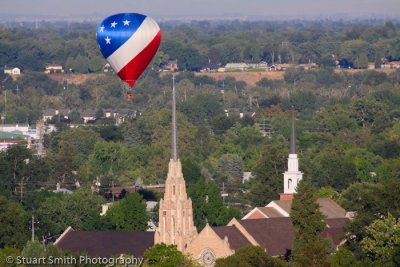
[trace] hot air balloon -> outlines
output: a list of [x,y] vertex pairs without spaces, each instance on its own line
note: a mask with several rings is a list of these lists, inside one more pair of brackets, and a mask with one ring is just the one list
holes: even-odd
[[[161,32],[157,23],[151,18],[142,14],[132,13],[121,13],[106,18],[99,26],[97,32],[97,39],[101,52],[113,69],[123,81],[129,85],[132,90],[137,80],[146,68],[158,50],[161,40]],[[128,96],[132,94],[128,91]]]

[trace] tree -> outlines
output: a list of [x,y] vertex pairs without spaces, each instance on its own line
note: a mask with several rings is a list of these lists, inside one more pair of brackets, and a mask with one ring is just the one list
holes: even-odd
[[113,142],[99,141],[94,145],[94,149],[89,157],[88,165],[91,174],[96,175],[102,175],[119,173],[125,169],[127,162],[128,154],[127,156],[128,151],[127,147],[123,143]]
[[363,40],[357,39],[358,40],[353,40],[345,41],[342,45],[341,43],[340,52],[342,58],[346,59],[353,64],[355,68],[367,68],[368,64],[368,54],[369,44]]
[[375,261],[387,262],[385,261],[391,262],[394,254],[394,249],[400,245],[400,220],[396,219],[389,213],[387,217],[383,219],[378,219],[373,221],[366,229],[367,236],[361,241],[361,246],[364,252],[372,259]]
[[289,265],[286,262],[278,258],[273,257],[267,254],[264,249],[258,246],[250,246],[241,248],[235,252],[235,254],[225,258],[217,259],[215,267],[284,267]]
[[127,193],[123,199],[118,202],[113,203],[106,215],[106,219],[110,221],[113,229],[120,230],[130,230],[143,231],[147,230],[148,226],[149,217],[146,211],[146,204],[141,195],[137,193]]
[[28,222],[28,217],[24,210],[22,209],[21,205],[17,203],[12,200],[7,200],[4,196],[0,196],[0,220],[1,224],[0,231],[0,248],[3,248],[7,246],[14,247],[22,247],[26,242],[28,238],[28,234],[27,232],[29,223]]
[[32,154],[30,150],[28,150],[25,146],[21,145],[10,146],[5,152],[0,152],[0,166],[3,168],[0,168],[1,180],[3,180],[4,185],[9,189],[9,193],[11,192],[16,193],[15,189],[17,185],[25,175],[27,161],[32,158]]
[[297,194],[294,195],[290,216],[292,220],[294,230],[293,259],[294,266],[305,267],[315,267],[330,266],[328,258],[329,252],[329,242],[321,237],[321,232],[325,227],[324,216],[321,212],[317,202],[318,194],[315,188],[309,182],[302,180],[298,185],[297,190]]
[[353,251],[357,258],[366,258],[365,250],[361,245],[361,241],[370,235],[367,231],[368,227],[376,220],[381,220],[389,213],[391,213],[395,219],[400,216],[400,210],[398,206],[400,202],[400,189],[397,185],[399,180],[395,178],[375,184],[376,183],[356,183],[352,185],[342,193],[341,199],[341,203],[344,208],[356,212],[357,216],[348,224],[346,228],[348,239],[347,246]]
[[191,184],[195,183],[200,179],[201,175],[201,169],[197,162],[194,161],[190,159],[183,159],[182,162],[182,169],[183,175],[187,184]]
[[69,226],[77,230],[94,230],[98,228],[98,223],[100,223],[100,216],[101,206],[104,202],[103,198],[94,194],[89,188],[82,188],[72,194],[52,196],[48,198],[42,203],[37,212],[37,217],[41,227],[38,230],[38,236],[42,236],[47,237],[53,240],[55,236],[60,234]]
[[361,262],[357,260],[352,252],[344,246],[341,246],[334,256],[332,258],[332,267],[361,267],[363,266]]
[[31,239],[30,241],[28,241],[23,249],[21,254],[23,257],[30,258],[35,258],[37,259],[45,256],[45,252],[46,248],[42,243],[36,240],[32,241]]
[[194,215],[193,217],[195,225],[199,231],[208,223],[212,226],[218,226],[227,224],[237,213],[230,211],[225,207],[221,197],[219,187],[212,181],[207,181],[202,176],[198,181],[198,182],[189,188],[188,192],[191,199],[192,199]]
[[153,267],[173,267],[177,266],[186,267],[199,267],[200,265],[181,252],[177,249],[176,245],[167,245],[163,243],[161,244],[157,244],[151,248],[146,251],[144,255],[145,263],[144,261],[144,266]]
[[275,140],[273,140],[266,144],[262,149],[262,156],[258,161],[254,170],[255,177],[250,182],[250,191],[248,196],[249,198],[255,206],[264,206],[273,200],[278,198],[278,193],[283,191],[283,180],[282,173],[286,167],[286,163],[285,163],[288,151],[288,144],[280,137]]
[[228,154],[224,155],[218,160],[216,172],[220,181],[224,181],[234,185],[240,185],[242,179],[243,167],[243,162],[241,158],[237,155],[235,154]]
[[346,188],[349,184],[356,181],[356,173],[355,164],[349,159],[345,157],[345,153],[344,149],[339,146],[335,145],[328,145],[321,151],[314,160],[316,164],[315,168],[312,171],[313,174],[312,179],[317,185],[322,186],[331,186],[337,190],[342,190]]
[[222,102],[219,97],[209,94],[202,94],[194,97],[182,103],[178,103],[177,107],[179,111],[186,115],[190,122],[196,125],[199,125],[208,122],[212,121],[217,115],[223,114],[223,109]]

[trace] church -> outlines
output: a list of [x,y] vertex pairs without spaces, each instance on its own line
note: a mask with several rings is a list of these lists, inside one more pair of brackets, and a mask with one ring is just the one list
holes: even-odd
[[[118,256],[122,254],[133,255],[139,257],[143,255],[146,250],[155,244],[163,243],[176,245],[179,250],[195,259],[205,266],[213,266],[216,259],[232,255],[240,248],[251,245],[263,247],[271,256],[284,257],[290,255],[293,244],[294,233],[290,215],[292,201],[297,185],[302,179],[303,174],[299,169],[299,160],[296,150],[295,116],[292,112],[290,144],[288,159],[288,170],[283,174],[284,192],[280,194],[280,199],[269,203],[264,207],[256,207],[239,220],[234,218],[225,226],[213,227],[207,224],[199,233],[194,225],[192,203],[186,192],[186,184],[183,176],[181,163],[178,155],[177,138],[175,86],[173,82],[172,121],[172,145],[164,196],[160,201],[159,208],[159,224],[154,232],[126,231],[76,231],[70,227],[59,237],[54,244],[60,248],[75,252],[82,252],[94,257],[105,257]],[[327,198],[321,198],[317,201],[320,206],[321,211],[326,217],[326,226],[321,235],[328,238],[334,248],[338,248],[344,241],[343,227],[351,218],[350,214],[332,200]]]

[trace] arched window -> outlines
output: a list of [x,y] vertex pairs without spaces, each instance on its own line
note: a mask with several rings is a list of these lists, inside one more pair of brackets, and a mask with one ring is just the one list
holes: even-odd
[[292,179],[288,179],[288,188],[289,190],[292,186]]
[[175,185],[173,185],[173,195],[175,195]]

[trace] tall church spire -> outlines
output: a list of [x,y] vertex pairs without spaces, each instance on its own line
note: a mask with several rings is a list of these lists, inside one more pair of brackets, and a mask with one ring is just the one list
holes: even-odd
[[183,176],[181,163],[178,156],[177,143],[176,109],[175,86],[175,78],[173,75],[172,106],[172,137],[171,158],[169,164],[167,178],[165,184],[165,190],[164,197],[160,200],[159,207],[159,223],[155,233],[155,244],[161,243],[177,245],[178,250],[183,251],[185,250],[187,246],[197,235],[197,231],[194,225],[193,217],[192,200],[187,196],[185,180]]
[[291,123],[291,128],[290,145],[290,150],[289,154],[296,154],[296,138],[295,121],[295,112],[293,108],[292,112]]
[[303,173],[299,169],[299,159],[296,153],[296,140],[295,117],[295,112],[296,111],[292,110],[291,123],[290,146],[288,158],[288,168],[284,175],[284,192],[280,194],[280,200],[291,200],[296,192],[298,184],[302,178]]
[[172,151],[171,155],[173,160],[176,161],[177,161],[178,157],[177,140],[177,135],[176,116],[176,99],[175,80],[175,75],[173,75],[172,80],[173,80],[172,97],[172,141]]

